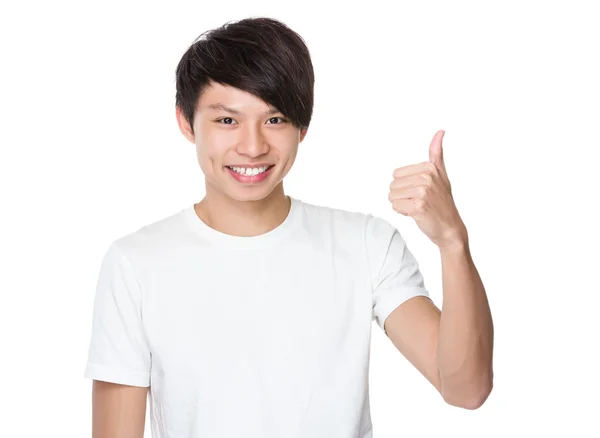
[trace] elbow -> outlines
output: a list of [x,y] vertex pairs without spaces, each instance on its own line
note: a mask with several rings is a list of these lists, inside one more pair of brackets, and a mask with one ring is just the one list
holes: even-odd
[[493,379],[490,375],[484,382],[474,385],[467,391],[460,390],[456,391],[442,391],[442,397],[446,403],[452,406],[468,410],[476,410],[483,406],[483,405],[490,395],[493,388]]
[[480,408],[485,402],[489,396],[493,387],[490,384],[490,386],[475,396],[468,399],[458,407],[468,410],[476,410]]

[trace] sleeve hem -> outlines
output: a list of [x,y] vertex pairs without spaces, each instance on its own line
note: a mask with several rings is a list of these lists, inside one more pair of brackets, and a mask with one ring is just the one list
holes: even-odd
[[377,323],[385,333],[384,323],[388,316],[398,307],[409,299],[418,296],[424,296],[429,298],[429,294],[426,289],[418,287],[419,288],[411,288],[405,289],[395,292],[391,291],[382,294],[382,297],[376,306],[374,313],[375,319]]
[[94,364],[87,362],[84,374],[84,378],[126,385],[142,387],[150,387],[150,372],[146,371],[134,372],[136,371],[128,371],[117,369],[102,365]]

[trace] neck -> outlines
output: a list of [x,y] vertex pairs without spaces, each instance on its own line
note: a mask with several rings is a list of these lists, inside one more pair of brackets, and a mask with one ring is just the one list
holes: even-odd
[[291,208],[290,201],[283,191],[283,185],[281,182],[267,197],[255,200],[235,200],[219,190],[210,190],[208,183],[205,197],[194,206],[196,213],[203,222],[217,231],[234,236],[245,237],[250,237],[267,233],[283,223],[287,217]]

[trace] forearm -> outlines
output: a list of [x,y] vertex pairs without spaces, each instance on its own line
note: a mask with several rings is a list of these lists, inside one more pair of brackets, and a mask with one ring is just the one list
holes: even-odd
[[467,237],[457,239],[457,244],[440,249],[442,265],[443,301],[438,340],[438,363],[444,399],[450,404],[474,409],[484,402],[492,388],[493,325],[489,305],[484,287],[471,256]]

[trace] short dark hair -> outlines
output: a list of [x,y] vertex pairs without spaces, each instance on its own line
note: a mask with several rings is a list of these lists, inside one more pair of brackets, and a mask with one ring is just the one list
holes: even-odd
[[312,116],[314,100],[314,72],[309,51],[302,37],[280,21],[265,17],[256,17],[228,22],[218,28],[203,32],[187,50],[180,60],[176,69],[176,106],[179,107],[193,130],[193,122],[199,99],[203,91],[212,82],[232,86],[250,93],[258,97],[281,112],[292,124],[300,129],[308,127]]

